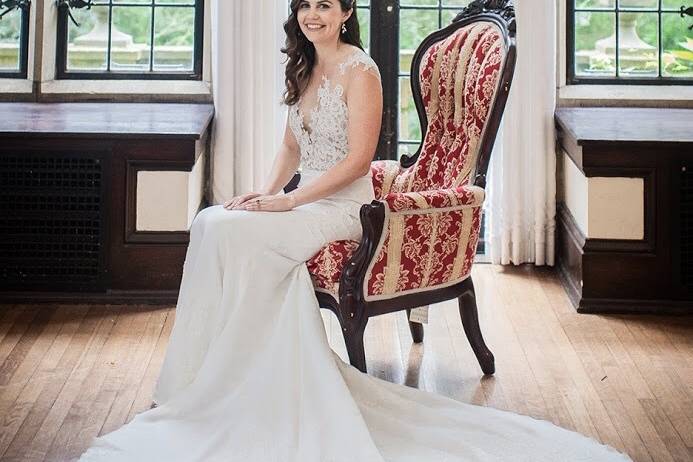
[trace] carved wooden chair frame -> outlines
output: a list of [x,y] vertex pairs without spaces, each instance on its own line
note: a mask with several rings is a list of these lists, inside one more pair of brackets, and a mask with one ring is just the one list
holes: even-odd
[[[374,256],[384,226],[385,204],[377,199],[361,207],[360,218],[363,229],[362,241],[352,256],[346,263],[340,277],[339,300],[324,292],[315,291],[320,307],[332,310],[336,315],[342,328],[350,363],[361,371],[366,372],[366,364],[363,337],[369,317],[405,310],[409,316],[411,309],[457,298],[464,331],[484,373],[492,375],[495,371],[494,356],[485,344],[479,325],[474,286],[471,276],[456,285],[423,292],[396,296],[385,300],[365,301],[364,296],[364,286],[367,269]],[[424,140],[428,123],[422,99],[419,77],[419,68],[424,54],[431,45],[448,37],[459,29],[477,21],[487,21],[496,24],[502,31],[506,52],[496,97],[488,116],[487,125],[482,137],[476,167],[474,185],[484,188],[491,153],[507,99],[514,71],[516,58],[516,30],[514,9],[511,0],[476,0],[459,13],[450,25],[429,35],[421,44],[414,55],[411,70],[411,86]],[[414,343],[423,342],[423,324],[408,321]],[[400,161],[401,167],[408,168],[415,163],[423,146],[423,142],[412,156],[403,156]],[[284,190],[289,191],[296,187],[297,180],[296,176]]]

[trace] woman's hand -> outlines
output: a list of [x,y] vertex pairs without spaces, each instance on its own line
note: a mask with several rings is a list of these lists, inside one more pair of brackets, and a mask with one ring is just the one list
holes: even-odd
[[296,204],[295,197],[291,194],[286,194],[282,195],[265,195],[253,198],[253,199],[246,202],[242,207],[242,209],[250,211],[261,211],[278,212],[291,210]]
[[238,196],[237,196],[223,203],[223,207],[228,210],[243,210],[243,204],[250,200],[251,200],[263,195],[260,193],[251,192]]

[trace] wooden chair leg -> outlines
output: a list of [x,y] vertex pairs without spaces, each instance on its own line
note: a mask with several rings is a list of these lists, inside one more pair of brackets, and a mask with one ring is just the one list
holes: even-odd
[[350,364],[358,369],[363,373],[367,373],[364,345],[364,340],[363,340],[365,329],[367,322],[367,317],[365,322],[353,329],[344,330],[343,326],[343,333],[349,358]]
[[474,287],[470,275],[469,282],[469,286],[465,292],[458,298],[460,314],[465,333],[484,374],[491,375],[495,372],[495,360],[493,355],[485,343],[480,329]]
[[412,337],[414,343],[423,343],[424,331],[423,324],[409,321],[411,310],[407,308],[406,313],[409,327]]

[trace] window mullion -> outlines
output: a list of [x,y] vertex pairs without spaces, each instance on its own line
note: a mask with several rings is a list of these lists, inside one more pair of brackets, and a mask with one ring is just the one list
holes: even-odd
[[111,71],[112,51],[112,40],[113,10],[113,0],[109,0],[109,4],[108,6],[109,10],[108,21],[108,26],[107,49],[106,64],[107,66],[106,71],[107,73]]
[[154,0],[151,0],[151,11],[150,34],[150,39],[149,62],[149,71],[153,73],[153,69],[155,38],[155,15],[156,13],[154,4]]
[[663,77],[663,52],[664,54],[663,45],[663,41],[662,32],[663,34],[662,21],[663,19],[662,14],[663,0],[658,0],[658,76],[659,78]]
[[381,2],[371,2],[371,24],[378,24],[379,28],[371,28],[371,55],[380,68],[383,90],[383,115],[381,131],[377,152],[377,159],[397,159],[398,122],[399,56],[399,2],[394,0],[386,0]]

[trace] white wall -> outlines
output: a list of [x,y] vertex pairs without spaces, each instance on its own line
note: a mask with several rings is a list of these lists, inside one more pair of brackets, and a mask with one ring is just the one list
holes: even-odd
[[202,201],[204,188],[205,155],[200,155],[191,172],[179,171],[137,171],[136,206],[136,231],[188,231]]
[[617,239],[640,240],[644,238],[645,211],[644,206],[644,180],[640,178],[610,177],[586,177],[562,149],[558,154],[558,169],[559,173],[558,200],[563,201],[580,229],[587,238],[602,239]]

